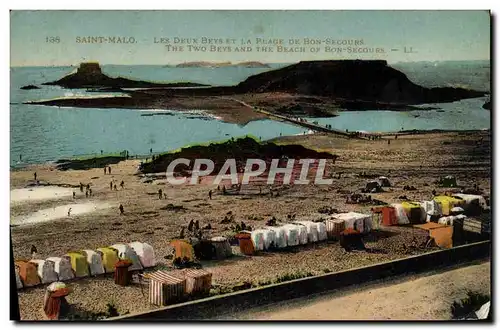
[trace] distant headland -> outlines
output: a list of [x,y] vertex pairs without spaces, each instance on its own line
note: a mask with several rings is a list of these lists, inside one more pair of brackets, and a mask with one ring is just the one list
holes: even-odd
[[192,62],[188,62],[182,63],[176,65],[172,65],[172,67],[182,68],[189,67],[205,67],[210,68],[231,67],[236,67],[259,68],[270,68],[269,65],[261,62],[253,61],[242,62],[238,63],[226,62],[217,62],[197,61]]

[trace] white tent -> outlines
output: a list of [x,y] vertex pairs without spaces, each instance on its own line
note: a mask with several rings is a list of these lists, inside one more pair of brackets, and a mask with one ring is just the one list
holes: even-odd
[[263,251],[265,247],[264,237],[264,233],[263,232],[258,230],[255,230],[251,232],[251,239],[253,244],[256,251]]
[[275,234],[275,239],[274,244],[276,248],[283,248],[287,246],[286,233],[285,229],[282,227],[269,227],[265,228],[268,229],[274,232]]
[[304,245],[308,243],[308,232],[307,227],[303,224],[298,223],[294,224],[296,225],[298,229],[299,243],[300,245]]
[[44,284],[50,283],[58,281],[58,276],[55,270],[55,264],[52,260],[48,260],[34,259],[36,260],[31,260],[29,261],[37,265],[37,273],[41,280],[41,283]]
[[307,234],[308,242],[317,242],[318,240],[318,228],[316,224],[314,222],[310,221],[298,221],[297,223],[305,226],[307,230]]
[[264,228],[265,229],[258,229],[253,232],[262,233],[263,247],[264,250],[268,250],[269,248],[275,244],[276,234],[273,230],[268,229]]
[[396,215],[398,220],[398,224],[400,225],[409,224],[410,222],[402,205],[403,204],[393,203],[395,204],[391,204],[391,207],[395,208],[396,212]]
[[452,195],[453,197],[457,197],[460,199],[465,200],[467,206],[468,205],[472,203],[477,202],[482,209],[484,210],[488,209],[488,207],[486,201],[484,197],[480,195],[467,194],[463,194],[457,193]]
[[442,215],[442,211],[441,204],[434,200],[430,200],[432,201],[424,201],[419,204],[423,207],[423,208],[426,214],[432,216],[438,216]]
[[126,259],[131,260],[132,264],[129,268],[130,271],[141,270],[143,269],[138,256],[133,249],[129,246],[125,244],[115,244],[111,246],[110,247],[118,251],[118,257],[121,259]]
[[[349,212],[347,213],[343,213],[332,215],[332,217],[341,220],[345,220],[345,227],[358,230],[360,233],[369,232],[372,227],[372,219],[371,215],[353,212]],[[325,231],[326,233],[326,228]]]
[[19,270],[17,264],[15,267],[15,271],[16,283],[17,289],[19,289],[23,288],[23,285],[19,274]]
[[440,224],[447,225],[453,225],[454,221],[460,220],[462,221],[468,217],[460,213],[460,215],[452,216],[445,216],[438,219],[438,223]]
[[156,266],[156,262],[154,250],[152,246],[146,243],[138,242],[137,241],[129,244],[130,247],[135,251],[138,256],[143,267],[146,268],[152,267]]
[[54,268],[56,273],[57,273],[59,281],[64,281],[73,279],[75,276],[72,269],[71,264],[71,260],[69,256],[65,256],[61,257],[50,257],[45,260],[47,261],[51,261],[53,262],[55,267]]
[[322,222],[313,222],[316,226],[318,234],[318,241],[322,241],[327,240],[327,237],[326,224]]
[[281,227],[285,229],[286,236],[287,246],[295,246],[299,245],[299,230],[297,225],[289,224],[287,224]]
[[104,266],[102,260],[101,254],[97,253],[96,251],[90,250],[83,250],[84,255],[86,256],[87,262],[89,266],[90,271],[90,275],[94,276],[97,275],[104,274],[105,272]]

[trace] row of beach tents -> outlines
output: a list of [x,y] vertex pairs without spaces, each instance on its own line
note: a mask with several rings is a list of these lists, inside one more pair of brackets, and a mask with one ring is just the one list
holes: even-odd
[[44,284],[56,282],[62,282],[78,278],[82,278],[114,272],[116,263],[121,260],[129,260],[132,264],[128,269],[132,271],[139,270],[156,266],[155,252],[152,246],[146,243],[140,242],[134,242],[127,244],[115,244],[111,246],[99,248],[95,250],[86,250],[70,252],[61,257],[50,257],[44,260],[40,259],[24,260],[16,260],[15,265],[16,283],[18,289]]
[[451,196],[435,196],[431,201],[413,202],[406,201],[401,203],[394,203],[387,206],[376,207],[371,210],[375,213],[382,214],[382,224],[386,226],[397,225],[416,224],[434,221],[441,224],[452,225],[454,220],[464,218],[468,215],[478,215],[489,208],[484,197],[480,195],[460,194],[454,194]]
[[235,236],[239,241],[240,249],[243,254],[250,255],[255,253],[255,251],[264,251],[272,249],[279,249],[296,246],[338,238],[343,230],[350,228],[355,229],[362,233],[370,232],[373,226],[371,214],[365,214],[352,212],[331,215],[323,221],[319,222],[311,221],[298,221],[274,227],[270,226],[252,231],[243,231]]

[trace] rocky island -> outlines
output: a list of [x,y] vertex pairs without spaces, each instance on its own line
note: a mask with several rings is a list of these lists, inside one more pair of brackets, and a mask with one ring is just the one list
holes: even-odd
[[140,88],[163,87],[198,87],[209,86],[207,85],[187,82],[173,83],[160,83],[136,80],[119,77],[115,78],[107,76],[102,71],[98,63],[81,63],[77,71],[66,76],[56,81],[44,83],[43,85],[57,85],[66,88],[112,88],[116,89],[123,88]]
[[[355,110],[404,110],[423,109],[414,107],[423,104],[452,102],[468,98],[483,97],[486,92],[454,87],[441,87],[427,88],[416,84],[409,80],[405,74],[389,66],[385,60],[333,60],[329,61],[304,61],[278,69],[254,75],[234,86],[227,86],[192,88],[157,88],[153,86],[133,91],[127,91],[130,97],[79,99],[59,99],[32,103],[37,104],[57,106],[89,107],[138,108],[158,108],[183,110],[196,109],[204,109],[228,122],[244,123],[265,117],[258,109],[277,114],[318,116],[333,116],[338,109]],[[64,84],[69,78],[58,80],[58,84]],[[71,78],[72,82],[78,81],[81,85],[82,81]],[[118,81],[114,80],[116,85],[120,85]]]

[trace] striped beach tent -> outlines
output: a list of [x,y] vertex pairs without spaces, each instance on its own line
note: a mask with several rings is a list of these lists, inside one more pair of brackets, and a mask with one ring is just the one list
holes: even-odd
[[150,280],[149,287],[149,300],[152,305],[165,306],[182,300],[185,295],[186,289],[186,279],[179,275],[180,274],[175,275],[171,273],[163,271],[156,271],[156,272],[148,274],[147,278]]

